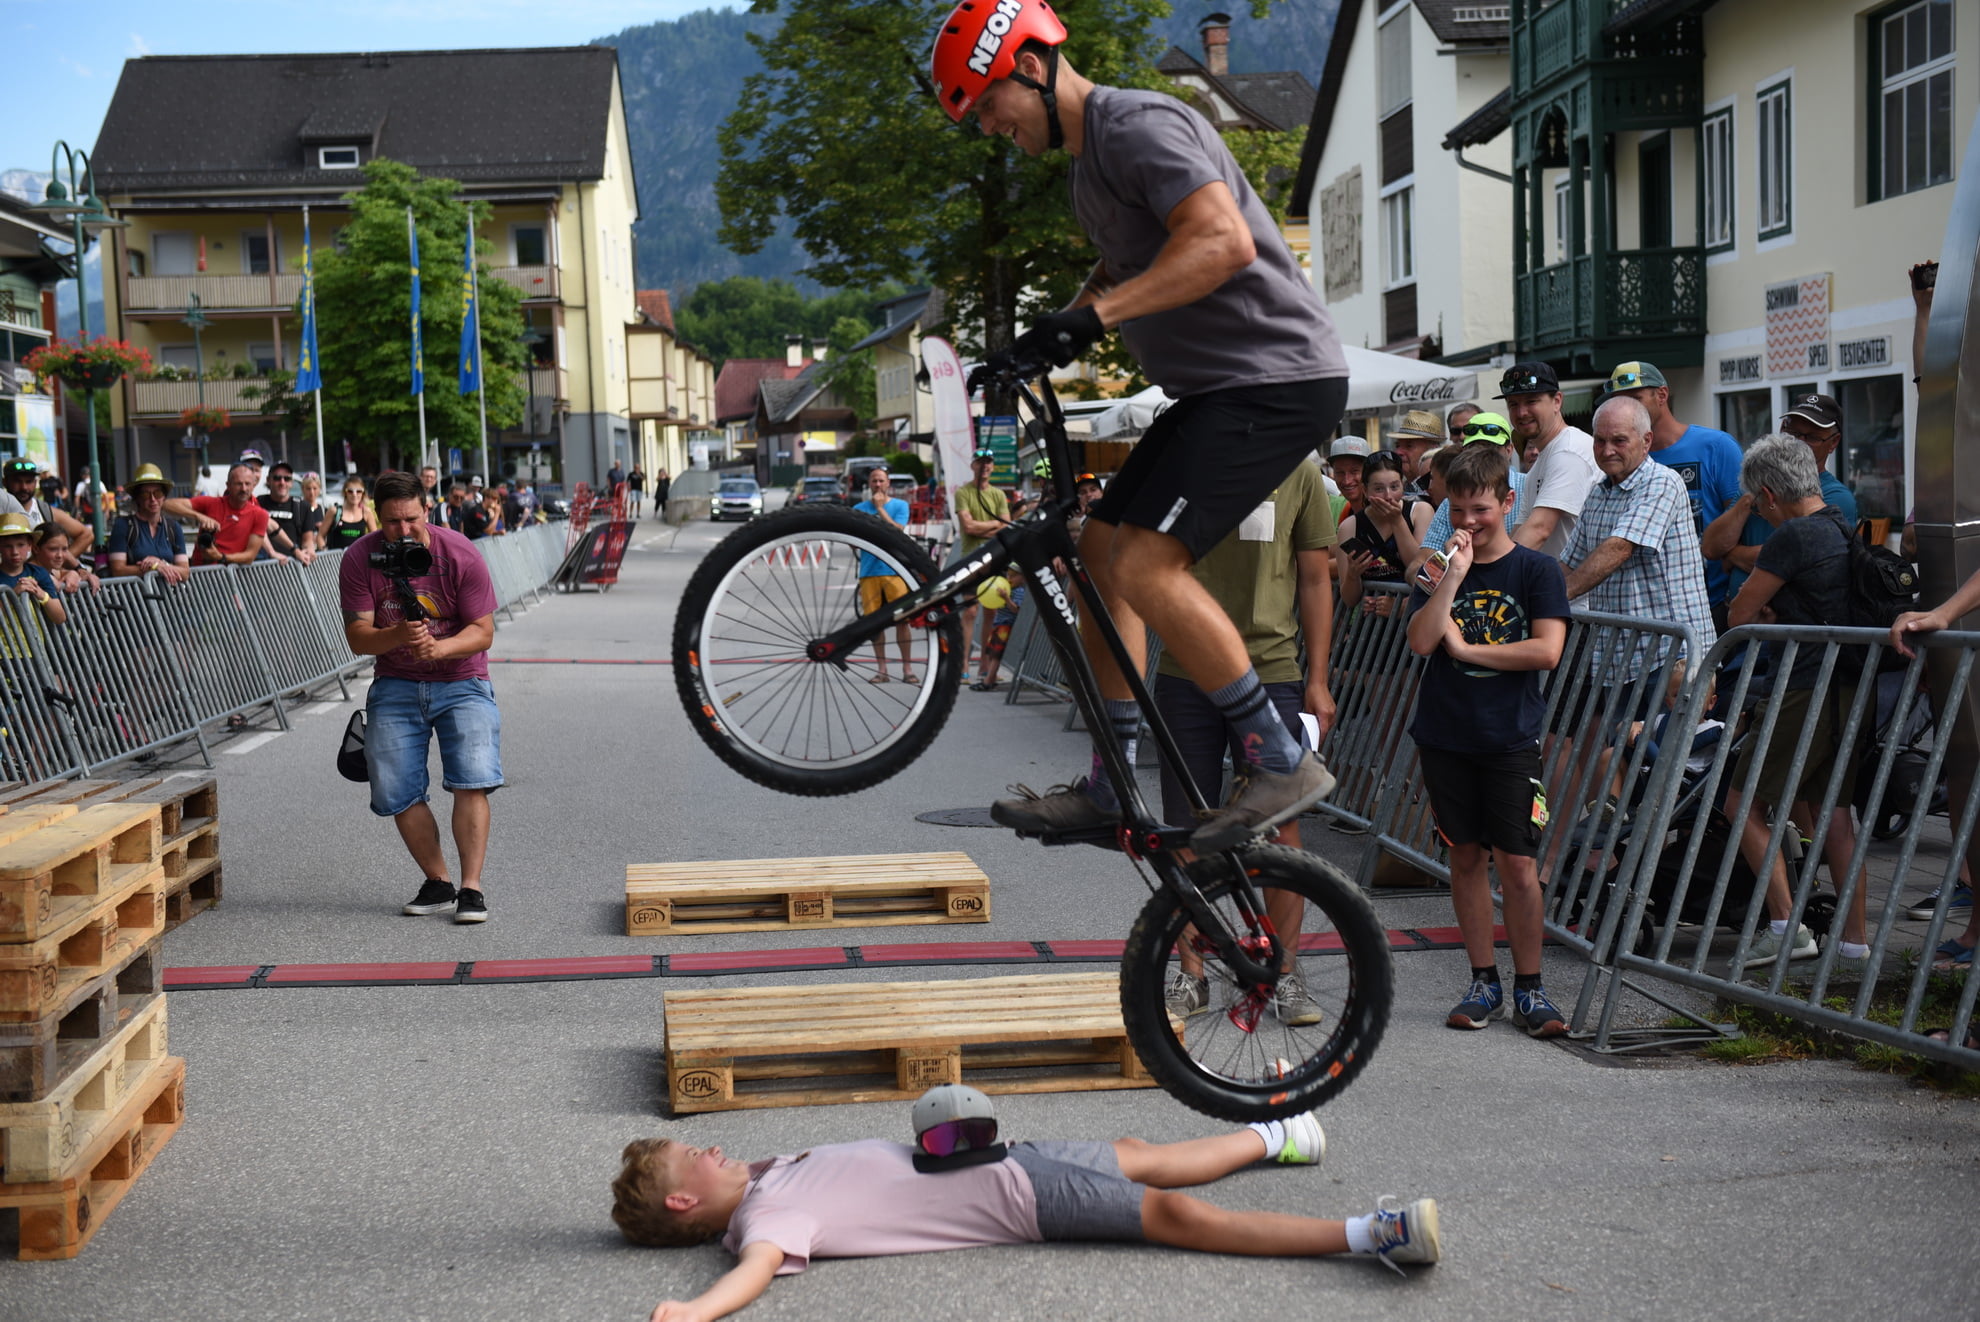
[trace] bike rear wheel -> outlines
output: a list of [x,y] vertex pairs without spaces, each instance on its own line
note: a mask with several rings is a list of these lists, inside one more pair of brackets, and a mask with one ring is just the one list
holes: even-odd
[[[1129,935],[1123,960],[1121,996],[1126,1032],[1142,1063],[1161,1086],[1189,1107],[1222,1119],[1248,1123],[1310,1111],[1346,1087],[1365,1066],[1384,1033],[1393,997],[1393,974],[1387,938],[1366,898],[1339,870],[1308,853],[1277,846],[1255,846],[1239,854],[1248,877],[1270,903],[1272,890],[1293,892],[1305,902],[1300,937],[1281,940],[1294,948],[1293,968],[1318,1008],[1318,1021],[1304,1026],[1283,1022],[1271,997],[1247,989],[1194,932],[1188,912],[1167,888],[1152,895]],[[1257,936],[1241,916],[1227,856],[1192,862],[1189,874],[1228,927],[1242,939]],[[1166,1009],[1167,992],[1182,967],[1182,946],[1200,949],[1208,1006],[1179,1022]]]
[[916,591],[938,572],[932,558],[900,530],[846,507],[813,507],[784,511],[751,521],[712,550],[689,581],[675,622],[673,664],[679,696],[694,728],[722,761],[758,784],[801,796],[847,794],[881,783],[910,764],[934,739],[954,706],[963,664],[960,623],[953,616],[935,628],[922,621],[887,629],[878,641],[886,648],[885,681],[872,642],[839,661],[814,662],[805,652],[810,642],[859,618],[862,556],[872,577],[896,577]]

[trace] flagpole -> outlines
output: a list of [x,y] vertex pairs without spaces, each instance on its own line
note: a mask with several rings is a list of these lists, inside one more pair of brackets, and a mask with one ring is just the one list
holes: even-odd
[[[320,385],[313,391],[315,407],[315,422],[317,437],[317,448],[319,481],[327,487],[328,480],[322,411],[321,390]],[[303,211],[305,234],[305,262],[311,261],[312,257],[307,251],[309,236],[309,208],[305,204]],[[310,314],[314,318],[313,289],[310,293]],[[313,356],[317,351],[314,345],[310,347]],[[312,366],[317,366],[312,356]],[[320,382],[320,366],[317,376]]]
[[[493,487],[488,444],[485,395],[486,366],[482,351],[479,310],[478,263],[469,258],[469,278],[475,313],[475,358],[483,482]],[[472,254],[474,241],[474,222],[471,203],[467,203],[468,215],[468,246]]]
[[419,362],[417,321],[418,317],[417,293],[418,287],[417,243],[413,209],[409,204],[406,209],[409,239],[409,252],[414,255],[413,268],[413,285],[415,301],[413,311],[415,343],[415,371],[419,374],[418,388],[415,392],[417,403],[421,463],[438,468],[437,453],[430,456],[424,409],[423,371]]

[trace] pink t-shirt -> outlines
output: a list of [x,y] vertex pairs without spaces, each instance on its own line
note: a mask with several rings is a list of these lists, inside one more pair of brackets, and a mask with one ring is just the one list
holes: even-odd
[[[429,632],[436,640],[450,637],[480,617],[493,614],[498,603],[486,565],[470,539],[451,530],[430,524],[426,530],[434,563],[429,574],[409,580],[412,588],[427,611]],[[340,600],[345,611],[371,611],[376,627],[388,628],[403,622],[405,615],[390,578],[370,566],[369,555],[383,543],[383,533],[373,532],[361,537],[346,550],[340,567]],[[438,683],[490,676],[485,652],[434,662],[421,662],[403,647],[376,657],[375,675]]]
[[796,1157],[779,1157],[751,1164],[752,1182],[732,1217],[722,1245],[736,1255],[751,1242],[771,1242],[786,1254],[778,1275],[800,1273],[813,1258],[878,1256],[1041,1241],[1031,1178],[1011,1159],[935,1174],[916,1172],[909,1146],[881,1139],[815,1147]]

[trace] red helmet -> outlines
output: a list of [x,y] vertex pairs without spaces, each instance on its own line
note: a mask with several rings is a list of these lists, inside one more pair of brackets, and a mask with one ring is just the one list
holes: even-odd
[[1067,30],[1045,0],[962,0],[937,33],[931,57],[931,75],[940,103],[951,119],[960,122],[989,85],[1012,74],[1019,48],[1029,39],[1055,47],[1066,39]]

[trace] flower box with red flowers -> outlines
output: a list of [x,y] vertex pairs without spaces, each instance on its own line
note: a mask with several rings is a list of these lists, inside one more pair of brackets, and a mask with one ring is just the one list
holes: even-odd
[[29,354],[24,364],[40,378],[56,377],[73,389],[102,389],[114,384],[126,374],[149,372],[153,366],[149,353],[124,341],[100,337],[86,341],[57,340]]

